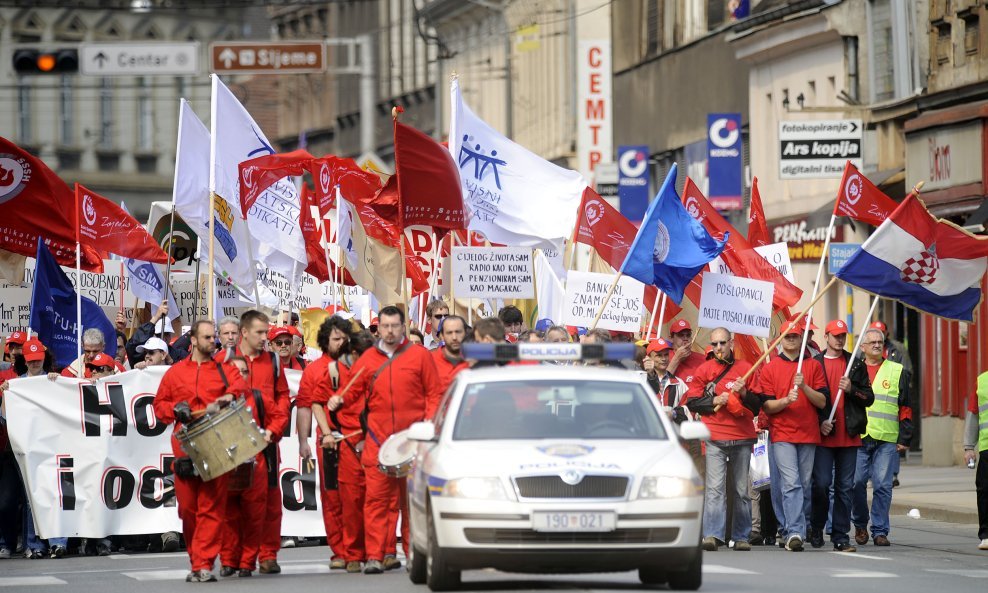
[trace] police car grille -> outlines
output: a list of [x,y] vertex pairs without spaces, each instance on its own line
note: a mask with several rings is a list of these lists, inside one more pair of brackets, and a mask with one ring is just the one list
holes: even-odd
[[626,494],[628,483],[628,478],[619,476],[586,476],[578,483],[574,485],[567,484],[557,475],[549,476],[531,476],[514,478],[520,498],[623,498]]
[[464,528],[464,535],[469,542],[475,544],[658,544],[675,542],[679,535],[679,528],[673,527],[641,528],[618,529],[608,532],[540,532],[529,529],[481,528]]

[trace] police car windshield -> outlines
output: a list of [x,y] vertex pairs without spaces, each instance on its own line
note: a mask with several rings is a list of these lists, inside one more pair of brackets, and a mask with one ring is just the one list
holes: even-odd
[[530,439],[576,438],[585,439],[667,439],[666,434],[650,395],[641,385],[631,382],[546,380],[542,381],[503,381],[472,384],[467,387],[459,409],[453,433],[453,440]]

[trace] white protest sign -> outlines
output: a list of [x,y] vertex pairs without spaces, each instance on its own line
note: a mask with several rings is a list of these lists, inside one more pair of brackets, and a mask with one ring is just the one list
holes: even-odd
[[[183,530],[176,509],[171,462],[174,457],[170,440],[173,427],[157,421],[151,405],[167,366],[125,372],[93,383],[62,377],[53,382],[44,377],[11,380],[9,390],[5,392],[9,437],[32,503],[39,537],[99,537]],[[282,534],[311,537],[325,536],[319,497],[319,469],[305,470],[299,456],[294,412],[289,432],[279,441],[282,463],[279,471],[283,510]],[[302,371],[285,370],[293,400],[297,393]],[[114,410],[124,410],[126,417],[116,417]]]
[[[104,271],[102,274],[83,271],[81,275],[81,295],[91,299],[98,305],[106,309],[112,309],[115,313],[121,306],[132,306],[135,298],[129,289],[129,280],[124,272],[121,277],[122,268],[120,260],[103,260]],[[35,258],[28,258],[25,263],[25,269],[23,281],[23,286],[30,287],[34,285],[36,262]],[[79,285],[75,268],[62,266],[62,270],[66,273],[74,288],[78,289]],[[123,305],[121,303],[121,283],[123,287]],[[4,283],[0,283],[0,287],[15,286]],[[29,297],[27,303],[31,302]]]
[[703,277],[698,325],[703,328],[712,328],[723,327],[735,333],[767,338],[770,332],[774,289],[774,283],[729,275],[704,272]]
[[25,288],[17,286],[1,286],[0,291],[0,335],[7,336],[14,331],[25,329],[29,325],[30,313],[31,288]]
[[[590,272],[571,271],[568,273],[564,301],[564,314],[563,323],[580,327],[591,327],[614,281],[615,275]],[[597,325],[600,328],[618,331],[634,332],[640,330],[644,284],[632,278],[622,275]]]
[[[186,324],[196,319],[208,317],[207,297],[205,287],[201,286],[198,291],[198,299],[199,311],[195,311],[196,295],[197,291],[193,274],[178,274],[172,276],[171,284],[175,301],[181,312],[181,317]],[[216,278],[217,306],[225,309],[249,307],[254,307],[252,302],[244,298],[237,289],[220,278]]]
[[753,248],[758,253],[778,270],[780,274],[784,277],[791,283],[795,284],[795,280],[790,259],[788,245],[785,241]]
[[451,267],[456,298],[509,299],[523,299],[534,298],[533,268],[531,248],[521,247],[457,247],[452,250]]

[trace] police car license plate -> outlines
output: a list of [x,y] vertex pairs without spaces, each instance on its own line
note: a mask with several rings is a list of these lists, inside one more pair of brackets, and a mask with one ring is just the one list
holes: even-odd
[[537,531],[558,532],[600,532],[613,531],[616,527],[616,515],[612,512],[574,512],[552,511],[535,511],[533,515],[533,529]]

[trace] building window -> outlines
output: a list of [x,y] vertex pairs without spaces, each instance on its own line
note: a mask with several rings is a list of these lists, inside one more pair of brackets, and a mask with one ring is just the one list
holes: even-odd
[[895,95],[894,58],[892,19],[890,0],[874,0],[872,3],[870,28],[873,57],[873,95],[876,102],[892,99]]
[[138,149],[142,151],[149,151],[153,149],[153,115],[151,95],[147,77],[138,77],[137,81],[138,91],[137,115],[138,119],[137,125],[138,131]]
[[73,92],[72,79],[68,76],[63,76],[61,80],[60,93],[60,144],[64,146],[72,146],[74,143],[74,115]]
[[99,147],[105,149],[112,148],[113,144],[112,131],[113,111],[112,113],[113,101],[113,96],[112,81],[108,78],[102,78],[100,84],[99,107],[99,122],[100,126],[99,135]]
[[975,55],[979,52],[980,28],[979,15],[975,13],[968,13],[962,17],[964,22],[964,49],[966,55]]
[[646,0],[646,28],[645,32],[646,40],[646,56],[651,56],[657,54],[661,48],[661,37],[662,33],[661,20],[661,0]]
[[22,143],[26,144],[32,142],[33,138],[32,129],[32,113],[31,88],[28,84],[20,83],[17,88],[18,94],[18,140]]
[[936,33],[935,56],[938,64],[945,64],[950,62],[950,58],[952,51],[951,28],[951,24],[945,21],[941,21],[934,24]]

